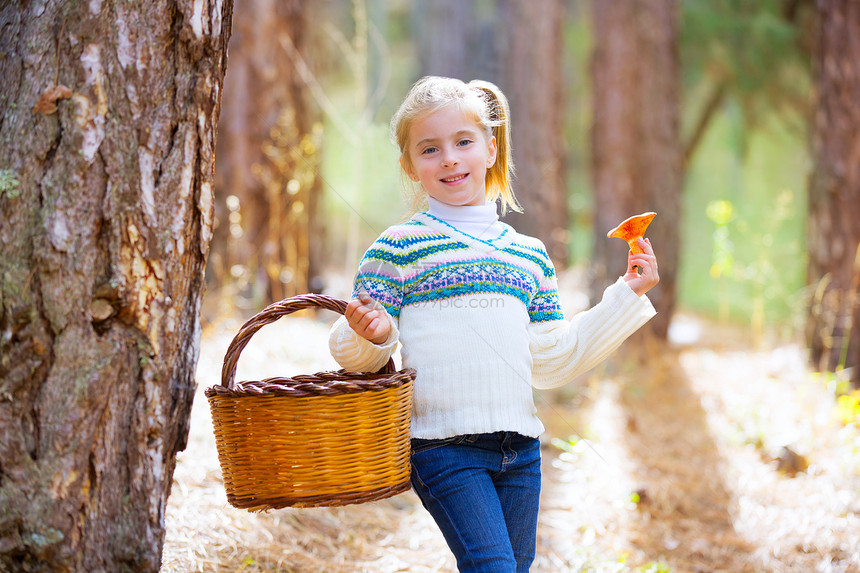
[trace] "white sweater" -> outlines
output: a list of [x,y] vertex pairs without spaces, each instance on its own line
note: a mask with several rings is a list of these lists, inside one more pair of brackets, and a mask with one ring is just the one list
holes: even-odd
[[406,223],[390,227],[374,242],[362,260],[355,281],[353,296],[366,291],[387,311],[393,328],[387,341],[378,346],[355,334],[343,316],[333,325],[330,338],[331,354],[344,369],[372,372],[382,367],[400,344],[403,366],[417,369],[413,398],[412,435],[417,438],[441,438],[464,434],[513,431],[536,438],[544,429],[537,416],[532,389],[562,386],[601,362],[635,331],[657,313],[646,296],[637,296],[621,278],[605,290],[601,303],[566,320],[559,303],[555,270],[541,241],[520,234],[498,220],[495,203],[472,207],[451,207],[430,199],[430,210],[416,214]]

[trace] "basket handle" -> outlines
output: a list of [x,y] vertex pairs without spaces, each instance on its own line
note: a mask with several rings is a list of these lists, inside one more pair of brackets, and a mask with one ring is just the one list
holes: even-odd
[[[310,308],[321,308],[343,314],[347,306],[346,302],[326,295],[316,294],[302,294],[273,303],[265,308],[246,322],[232,340],[225,355],[221,377],[222,385],[230,390],[234,389],[236,369],[239,356],[254,334],[264,326],[294,312]],[[388,362],[378,373],[385,374],[395,373],[395,365],[391,357]]]

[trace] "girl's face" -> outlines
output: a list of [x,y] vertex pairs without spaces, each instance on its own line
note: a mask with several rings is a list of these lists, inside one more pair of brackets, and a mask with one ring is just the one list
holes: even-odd
[[408,176],[415,182],[419,182],[429,195],[440,202],[453,206],[482,205],[486,202],[485,177],[488,168],[492,166],[496,158],[496,143],[494,137],[488,137],[482,128],[470,116],[455,105],[449,105],[414,122],[410,128],[407,149],[408,160],[401,156],[401,165]]

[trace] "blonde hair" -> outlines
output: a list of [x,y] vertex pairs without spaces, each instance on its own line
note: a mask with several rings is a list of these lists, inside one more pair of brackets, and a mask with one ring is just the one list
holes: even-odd
[[459,79],[429,76],[421,79],[413,85],[391,121],[391,134],[400,151],[402,161],[411,168],[411,163],[407,149],[410,129],[413,123],[448,105],[458,105],[465,113],[470,113],[488,137],[495,137],[497,152],[496,161],[487,171],[485,178],[487,200],[493,202],[499,199],[503,216],[508,210],[523,212],[512,190],[514,167],[511,154],[509,108],[507,99],[499,88],[490,82],[474,80],[467,84]]

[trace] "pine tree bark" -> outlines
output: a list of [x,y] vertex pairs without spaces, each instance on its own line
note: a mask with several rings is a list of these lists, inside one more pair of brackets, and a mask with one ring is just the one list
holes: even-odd
[[500,3],[501,29],[506,40],[499,52],[501,85],[509,99],[512,111],[512,148],[516,174],[514,189],[525,212],[508,216],[507,220],[519,231],[542,240],[556,266],[563,268],[568,263],[567,229],[568,225],[565,152],[563,139],[564,107],[562,81],[563,27],[565,20],[565,6],[560,0],[544,0],[539,5],[523,0],[506,0]]
[[666,337],[676,298],[676,271],[679,260],[679,229],[682,180],[682,160],[679,133],[679,70],[678,47],[679,7],[677,0],[633,0],[625,2],[593,2],[595,45],[592,63],[593,98],[592,169],[594,200],[594,254],[592,295],[595,299],[607,285],[625,272],[628,246],[617,239],[607,239],[606,233],[627,217],[648,211],[658,212],[647,233],[658,257],[660,284],[647,294],[659,313],[646,327],[660,338]]
[[185,448],[200,333],[199,309],[213,216],[212,179],[213,153],[232,12],[232,0],[43,1],[6,3],[0,10],[0,77],[3,83],[0,112],[0,405],[0,571],[158,571],[164,535],[164,517],[177,451]]
[[860,387],[860,219],[857,214],[860,200],[860,73],[860,4],[849,0],[818,0],[818,28],[815,61],[815,76],[818,98],[814,120],[812,146],[814,166],[809,188],[808,231],[808,278],[812,294],[807,321],[807,338],[813,364],[821,370],[833,371],[842,367],[851,367],[851,379],[855,387]]
[[480,39],[473,0],[415,0],[412,10],[412,28],[418,48],[417,55],[420,76],[433,75],[456,78],[466,82],[477,78],[476,74],[480,72],[480,62],[476,62]]

